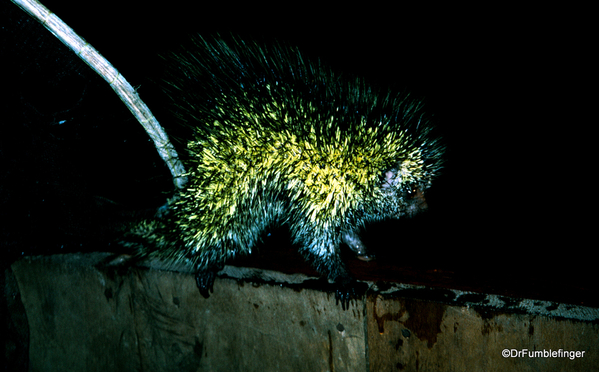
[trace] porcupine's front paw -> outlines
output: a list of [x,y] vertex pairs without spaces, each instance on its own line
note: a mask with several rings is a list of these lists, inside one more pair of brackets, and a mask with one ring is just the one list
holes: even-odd
[[351,300],[356,298],[357,296],[356,292],[354,287],[350,285],[338,285],[335,291],[336,303],[337,304],[341,303],[342,309],[344,310],[348,309]]
[[366,284],[357,282],[356,280],[350,278],[346,278],[335,283],[336,288],[335,289],[336,304],[341,303],[342,309],[346,311],[349,307],[351,300],[357,300],[362,297],[365,292]]

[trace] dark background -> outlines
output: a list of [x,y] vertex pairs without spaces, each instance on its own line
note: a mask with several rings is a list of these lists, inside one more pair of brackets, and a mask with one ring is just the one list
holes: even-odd
[[[482,8],[430,7],[426,9],[401,5],[326,9],[303,3],[287,10],[228,4],[204,5],[193,2],[159,3],[108,1],[94,4],[66,1],[44,1],[45,5],[96,48],[129,80],[169,132],[169,121],[160,92],[152,81],[161,77],[157,55],[182,44],[189,34],[235,33],[244,37],[288,42],[344,74],[363,76],[375,86],[413,93],[425,100],[428,111],[433,113],[448,148],[446,168],[427,196],[430,211],[414,219],[371,226],[363,239],[377,249],[379,260],[365,265],[348,258],[353,273],[363,279],[400,281],[570,302],[598,306],[593,246],[595,171],[592,127],[597,125],[596,115],[590,115],[591,57],[591,43],[585,39],[588,29],[577,10]],[[118,227],[140,214],[163,204],[172,188],[171,176],[141,127],[108,86],[45,29],[9,1],[0,5],[0,53],[3,75],[0,127],[0,226],[3,261],[8,264],[22,255],[121,249],[113,243]],[[285,234],[274,231],[259,255],[239,264],[261,265],[286,271],[310,271],[285,244]]]

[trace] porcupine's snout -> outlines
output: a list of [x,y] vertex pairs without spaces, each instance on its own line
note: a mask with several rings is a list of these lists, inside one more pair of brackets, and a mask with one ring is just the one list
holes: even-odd
[[424,196],[424,194],[418,187],[410,193],[409,198],[407,210],[407,215],[411,217],[415,215],[428,209],[428,205]]

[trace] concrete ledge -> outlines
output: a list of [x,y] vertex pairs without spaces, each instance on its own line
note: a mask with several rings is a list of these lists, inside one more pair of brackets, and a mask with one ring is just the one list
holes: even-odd
[[[341,310],[330,292],[311,289],[315,278],[227,266],[216,281],[214,294],[207,300],[200,296],[192,274],[137,267],[126,268],[105,265],[110,254],[94,253],[25,258],[11,265],[30,328],[29,365],[31,371],[220,371],[430,371],[483,370],[488,371],[591,370],[599,364],[596,346],[599,340],[598,309],[450,290],[384,283],[371,284],[363,300],[352,303],[348,311]],[[501,356],[506,348],[508,357]]]

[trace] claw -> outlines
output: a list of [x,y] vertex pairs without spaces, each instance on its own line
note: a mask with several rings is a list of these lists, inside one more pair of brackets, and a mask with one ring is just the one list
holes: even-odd
[[349,308],[350,303],[353,298],[354,301],[358,297],[354,286],[350,283],[347,284],[342,284],[337,287],[335,291],[336,302],[337,306],[341,302],[342,309],[345,310]]

